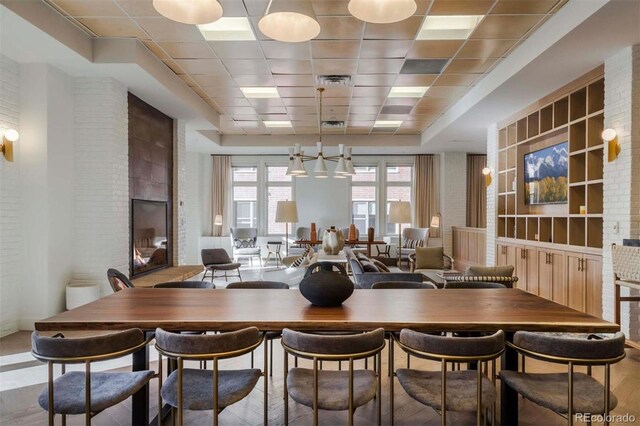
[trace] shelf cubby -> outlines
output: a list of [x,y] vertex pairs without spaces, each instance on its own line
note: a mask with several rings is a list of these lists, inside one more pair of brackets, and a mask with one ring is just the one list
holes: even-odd
[[529,115],[527,121],[528,119],[527,130],[527,137],[530,138],[537,136],[540,132],[539,127],[539,112],[537,111],[534,113]]
[[543,133],[553,129],[553,103],[540,110],[540,119],[539,117],[540,125],[540,133]]
[[585,218],[579,217],[569,217],[569,230],[568,228],[569,243],[570,245],[579,246],[585,246]]
[[527,238],[525,239],[532,241],[537,241],[538,231],[538,218],[536,217],[528,217],[527,220]]
[[541,217],[539,220],[539,231],[538,229],[539,236],[538,241],[552,243],[552,217]]
[[586,206],[585,186],[583,184],[578,186],[573,186],[569,187],[569,214],[580,214],[580,206]]
[[568,123],[569,119],[568,118],[569,100],[567,96],[553,103],[554,127],[555,129]]
[[593,83],[588,86],[588,113],[590,114],[604,109],[604,79],[601,79]]
[[527,119],[526,117],[516,122],[517,128],[517,137],[516,141],[521,142],[527,139]]
[[507,127],[507,146],[511,146],[516,144],[516,123],[514,123]]
[[554,217],[553,220],[553,231],[552,229],[553,234],[552,239],[553,239],[553,243],[558,244],[567,244],[567,217]]
[[603,169],[604,153],[602,149],[597,149],[586,152],[586,157],[587,161],[586,168],[587,179],[591,181],[596,180],[601,180],[603,177]]
[[506,128],[499,130],[499,149],[502,149],[506,147],[507,145],[507,130]]
[[498,199],[498,213],[499,215],[503,215],[507,214],[506,211],[506,195],[500,195]]
[[499,173],[498,178],[498,193],[500,194],[506,192],[507,192],[507,173]]
[[569,151],[574,152],[582,150],[586,148],[586,124],[584,120],[570,125],[569,130]]
[[578,153],[580,154],[569,155],[569,182],[572,183],[585,182],[586,157],[584,153]]
[[506,220],[506,237],[509,238],[515,238],[515,218],[509,216]]
[[499,216],[498,220],[497,229],[497,233],[498,237],[506,237],[506,219]]
[[587,214],[603,214],[603,183],[595,183],[593,184],[587,184]]
[[508,151],[504,150],[498,153],[498,162],[499,170],[506,170],[507,168],[507,152]]
[[570,96],[570,104],[569,102],[570,110],[570,122],[581,118],[586,115],[587,91],[586,87],[572,93]]
[[506,167],[508,169],[512,169],[516,167],[516,161],[517,153],[515,145],[514,147],[507,148],[507,152]]
[[507,178],[506,179],[506,185],[507,191],[516,191],[517,187],[518,186],[513,184],[516,182],[516,170],[511,170],[506,173]]
[[515,194],[511,193],[506,195],[507,199],[506,200],[506,210],[508,215],[515,215],[516,213],[516,198]]
[[588,118],[587,123],[587,147],[595,147],[603,144],[602,136],[602,132],[604,129],[604,114],[599,114]]
[[596,248],[603,248],[603,218],[587,218],[587,239],[586,243],[587,247]]
[[526,239],[527,228],[526,221],[527,223],[527,218],[523,217],[518,217],[516,220],[516,238],[519,239]]

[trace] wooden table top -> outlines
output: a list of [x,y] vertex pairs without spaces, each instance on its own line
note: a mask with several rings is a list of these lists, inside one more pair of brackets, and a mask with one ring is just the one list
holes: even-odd
[[326,308],[313,306],[296,290],[259,290],[239,289],[229,290],[189,289],[140,289],[134,288],[120,291],[91,303],[35,323],[36,330],[45,331],[90,330],[117,330],[136,327],[145,330],[153,330],[157,327],[173,330],[234,330],[253,325],[264,331],[280,330],[286,327],[301,330],[370,330],[380,326],[392,332],[407,328],[426,331],[434,330],[453,331],[488,331],[500,329],[507,331],[529,330],[539,331],[612,332],[618,331],[620,326],[516,289],[480,289],[418,290],[414,289],[358,290],[340,307]]
[[[345,244],[354,245],[383,245],[388,244],[384,241],[376,240],[371,241],[365,240],[345,240]],[[322,245],[322,239],[320,239],[314,242],[310,240],[295,240],[293,244],[300,244],[298,245],[307,244],[313,244]]]

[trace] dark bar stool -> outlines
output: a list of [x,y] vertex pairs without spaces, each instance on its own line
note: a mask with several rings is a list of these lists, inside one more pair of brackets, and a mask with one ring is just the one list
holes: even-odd
[[[554,333],[515,332],[513,343],[506,342],[522,355],[549,362],[568,365],[568,373],[551,373],[539,374],[502,370],[500,374],[501,380],[526,398],[567,418],[568,424],[573,425],[573,413],[601,414],[605,416],[605,425],[610,424],[606,416],[617,406],[617,399],[610,391],[610,365],[618,362],[625,357],[624,347],[625,337],[623,333],[618,332],[611,338],[591,340],[580,334]],[[592,366],[604,366],[604,385],[590,375]],[[588,366],[588,374],[573,372],[576,365]]]
[[[125,400],[146,385],[156,374],[149,370],[133,372],[91,372],[91,363],[119,358],[133,353],[147,345],[151,339],[145,340],[143,332],[137,328],[112,334],[85,338],[66,338],[61,334],[51,337],[42,336],[37,332],[32,332],[32,354],[35,358],[48,364],[48,386],[38,397],[39,406],[48,411],[48,423],[53,426],[55,414],[61,414],[63,426],[67,415],[85,414],[85,424],[90,425],[93,416]],[[85,364],[85,371],[66,372],[66,364]],[[53,364],[61,364],[62,375],[54,380],[53,375]]]
[[212,282],[196,281],[177,281],[175,282],[168,282],[155,284],[153,287],[156,288],[177,288],[200,289],[214,289],[217,287]]
[[[221,271],[224,275],[225,281],[227,281],[229,277],[237,276],[242,281],[240,270],[241,264],[232,261],[225,249],[219,248],[215,248],[211,249],[201,249],[201,258],[206,271],[203,275],[202,280],[203,282],[207,276],[207,272],[211,272],[211,283],[214,280],[216,271]],[[229,271],[237,271],[237,275],[228,275]]]
[[[288,404],[290,395],[297,403],[313,408],[314,425],[318,425],[318,413],[319,409],[336,411],[341,410],[349,410],[349,425],[353,425],[353,416],[355,409],[377,397],[377,424],[381,425],[381,352],[385,345],[384,330],[380,329],[356,335],[340,335],[336,336],[302,333],[287,329],[283,330],[282,345],[286,353],[313,361],[313,368],[288,368],[288,356],[284,356],[285,415],[284,424],[288,424]],[[320,370],[319,362],[324,361],[349,361],[349,371],[336,371]],[[376,357],[377,372],[365,369],[354,370],[354,360]]]
[[[446,426],[446,417],[447,411],[471,412],[476,410],[476,424],[480,426],[484,410],[486,421],[488,407],[492,407],[492,422],[495,422],[495,405],[497,394],[495,384],[495,361],[504,352],[504,334],[501,330],[489,336],[475,337],[450,337],[433,335],[402,329],[398,343],[402,349],[413,356],[441,362],[441,371],[423,371],[411,369],[398,369],[395,373],[401,385],[410,396],[421,403],[429,406],[441,414],[441,424]],[[447,371],[447,363],[484,363],[486,367],[491,360],[493,374],[491,379],[484,374],[479,364],[477,370]],[[393,425],[394,382],[392,377],[390,384],[390,402],[391,422]],[[454,391],[447,394],[447,386]]]
[[133,284],[126,275],[115,269],[112,268],[107,270],[107,277],[110,284],[114,292],[120,291],[127,288],[134,288]]

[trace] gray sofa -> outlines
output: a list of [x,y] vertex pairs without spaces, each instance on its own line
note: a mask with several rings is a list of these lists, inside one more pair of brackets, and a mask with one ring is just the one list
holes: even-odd
[[419,273],[401,272],[387,272],[365,271],[365,268],[372,269],[370,264],[368,264],[366,256],[360,254],[360,258],[349,248],[345,246],[344,251],[346,256],[356,284],[363,289],[370,289],[373,284],[378,282],[393,281],[407,281],[422,282],[423,278],[423,275]]

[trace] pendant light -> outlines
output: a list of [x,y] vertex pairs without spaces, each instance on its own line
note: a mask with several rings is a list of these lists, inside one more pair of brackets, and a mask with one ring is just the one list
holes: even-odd
[[346,176],[348,172],[346,167],[346,163],[344,157],[344,144],[339,144],[339,158],[334,172],[336,176],[341,175],[346,175],[344,176],[339,176],[342,177],[346,177]]
[[415,0],[350,0],[348,7],[349,12],[355,17],[363,21],[376,24],[387,24],[401,21],[410,17],[417,11],[417,5]]
[[178,22],[186,24],[199,25],[211,23],[221,18],[223,14],[223,8],[217,0],[153,0],[153,5],[157,12],[169,19]]
[[317,20],[312,6],[310,2],[306,0],[270,0],[264,15],[259,21],[258,26],[263,34],[272,39],[283,42],[306,42],[318,36],[320,32],[320,26]]
[[300,149],[300,144],[295,144],[294,158],[292,167],[291,172],[291,174],[295,176],[303,174],[307,174],[303,164],[302,159],[302,153]]
[[347,172],[346,174],[351,176],[355,176],[356,172],[352,162],[351,156],[351,152],[352,148],[350,147],[346,147],[345,150],[345,164]]
[[294,149],[295,148],[291,147],[288,149],[289,153],[289,159],[288,166],[286,171],[286,175],[288,176],[293,174],[292,173],[294,166]]
[[324,157],[322,151],[322,143],[321,141],[317,143],[318,154],[316,162],[314,169],[314,176],[317,178],[328,178],[328,171]]

